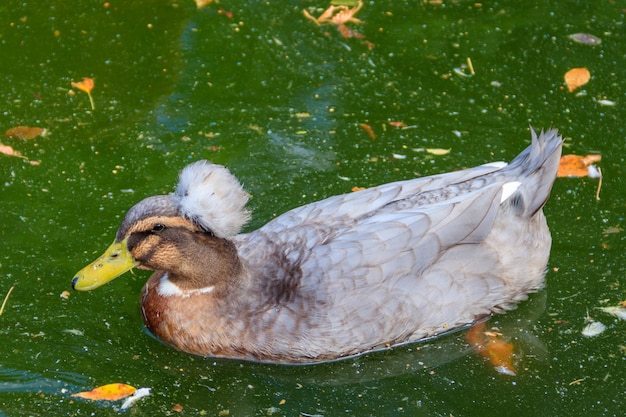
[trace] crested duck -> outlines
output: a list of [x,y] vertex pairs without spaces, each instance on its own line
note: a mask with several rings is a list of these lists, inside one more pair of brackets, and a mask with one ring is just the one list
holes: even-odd
[[532,143],[510,163],[493,163],[449,173],[391,183],[348,194],[336,196],[290,210],[256,230],[241,235],[240,230],[251,217],[245,206],[249,197],[238,180],[223,166],[200,160],[183,169],[174,194],[153,196],[136,203],[127,213],[111,245],[103,255],[77,273],[71,282],[74,290],[91,291],[133,268],[154,270],[141,292],[141,310],[146,327],[159,339],[176,349],[197,355],[283,363],[304,363],[336,359],[440,335],[493,313],[507,311],[543,285],[552,240],[542,211],[555,179],[563,142],[555,129],[538,134],[532,131]]

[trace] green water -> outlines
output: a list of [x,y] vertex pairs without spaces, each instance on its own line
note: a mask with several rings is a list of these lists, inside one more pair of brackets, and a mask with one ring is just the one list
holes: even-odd
[[[329,3],[306,1],[226,1],[198,10],[192,2],[162,1],[59,2],[3,1],[0,5],[0,132],[19,125],[46,127],[50,134],[29,141],[0,138],[29,160],[0,155],[0,300],[14,287],[0,320],[0,416],[116,415],[120,403],[94,403],[73,398],[69,394],[116,381],[153,390],[127,413],[135,415],[178,415],[171,407],[180,403],[183,415],[464,416],[612,416],[623,415],[626,382],[625,323],[595,309],[626,300],[625,189],[622,178],[626,151],[626,41],[625,2],[447,2],[438,7],[418,1],[369,1],[357,15],[365,24],[350,26],[366,38],[343,39],[333,26],[318,27],[301,15],[304,7],[317,17]],[[565,153],[601,153],[604,177],[599,202],[595,198],[597,179],[558,179],[545,210],[554,238],[546,289],[512,312],[492,321],[511,336],[517,348],[518,376],[503,376],[469,350],[462,331],[436,340],[329,364],[293,367],[197,358],[171,350],[143,332],[137,299],[148,272],[129,274],[94,292],[62,296],[75,272],[108,247],[127,208],[145,196],[172,191],[178,171],[188,162],[204,157],[230,167],[252,195],[253,230],[289,208],[358,187],[437,173],[512,157],[529,143],[528,126],[557,127],[567,139]],[[572,67],[589,67],[591,82],[573,94],[566,91],[562,75]],[[604,323],[608,330],[592,339],[581,335],[587,314]],[[95,78],[94,112],[86,95],[70,86],[84,77]],[[580,31],[602,38],[600,46],[574,44],[567,36]],[[435,157],[414,148],[451,148],[449,155]],[[373,141],[360,124],[369,124],[377,136]],[[388,121],[403,121],[409,128],[393,128]],[[467,75],[469,57],[476,74]]]

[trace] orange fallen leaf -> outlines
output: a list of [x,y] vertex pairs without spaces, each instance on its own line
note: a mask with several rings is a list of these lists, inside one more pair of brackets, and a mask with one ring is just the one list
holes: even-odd
[[46,129],[37,127],[21,126],[17,126],[6,131],[4,135],[6,137],[16,139],[24,139],[29,140],[41,135],[45,137],[46,131],[47,133]]
[[91,92],[93,89],[95,84],[94,79],[88,77],[84,77],[82,81],[78,82],[71,82],[72,87],[76,88],[84,92],[88,95],[90,102],[92,110],[95,110],[95,106],[93,98]]
[[589,82],[590,78],[590,73],[588,69],[584,68],[573,68],[565,73],[564,78],[566,84],[569,92],[573,92],[573,91]]
[[365,123],[359,123],[359,125],[368,135],[372,140],[375,140],[376,139],[376,135],[371,126]]
[[94,87],[94,81],[93,79],[88,77],[84,77],[82,81],[78,82],[71,82],[72,87],[76,88],[84,92],[89,94],[93,89]]
[[175,404],[172,408],[172,411],[179,412],[179,413],[183,411],[184,410],[183,406],[179,404]]
[[598,176],[596,167],[591,164],[601,161],[601,155],[594,154],[584,156],[574,155],[563,155],[560,160],[557,177],[582,177],[589,176],[594,178]]
[[467,334],[466,339],[480,355],[488,359],[498,372],[508,375],[516,375],[516,370],[512,363],[513,359],[513,345],[502,340],[499,334],[486,330],[485,322],[477,324],[470,329]]
[[351,190],[352,192],[356,192],[361,191],[366,189],[366,187],[364,187],[354,186]]
[[405,123],[401,121],[389,121],[388,124],[393,127],[397,127],[400,128],[408,126]]
[[218,14],[226,16],[228,19],[232,19],[234,17],[234,13],[232,11],[226,10],[222,8],[221,8],[219,9],[218,10]]
[[91,400],[104,400],[115,401],[131,395],[136,391],[136,388],[126,384],[118,383],[113,383],[98,387],[90,391],[73,394],[70,396],[83,398]]

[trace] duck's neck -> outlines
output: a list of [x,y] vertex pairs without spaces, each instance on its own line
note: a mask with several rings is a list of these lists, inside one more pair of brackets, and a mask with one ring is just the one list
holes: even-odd
[[177,248],[186,255],[178,258],[179,262],[166,269],[168,280],[182,291],[209,291],[221,294],[228,293],[242,284],[244,272],[236,247],[230,240],[213,237],[204,237],[187,241],[183,247]]

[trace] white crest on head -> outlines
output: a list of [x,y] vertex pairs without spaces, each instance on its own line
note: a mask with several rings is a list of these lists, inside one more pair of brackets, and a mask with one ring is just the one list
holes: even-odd
[[201,160],[189,165],[181,172],[175,194],[178,199],[181,214],[194,222],[204,229],[211,231],[216,236],[222,238],[232,236],[239,233],[244,224],[249,220],[251,214],[244,208],[249,198],[238,180],[223,166],[212,164],[205,160]]

